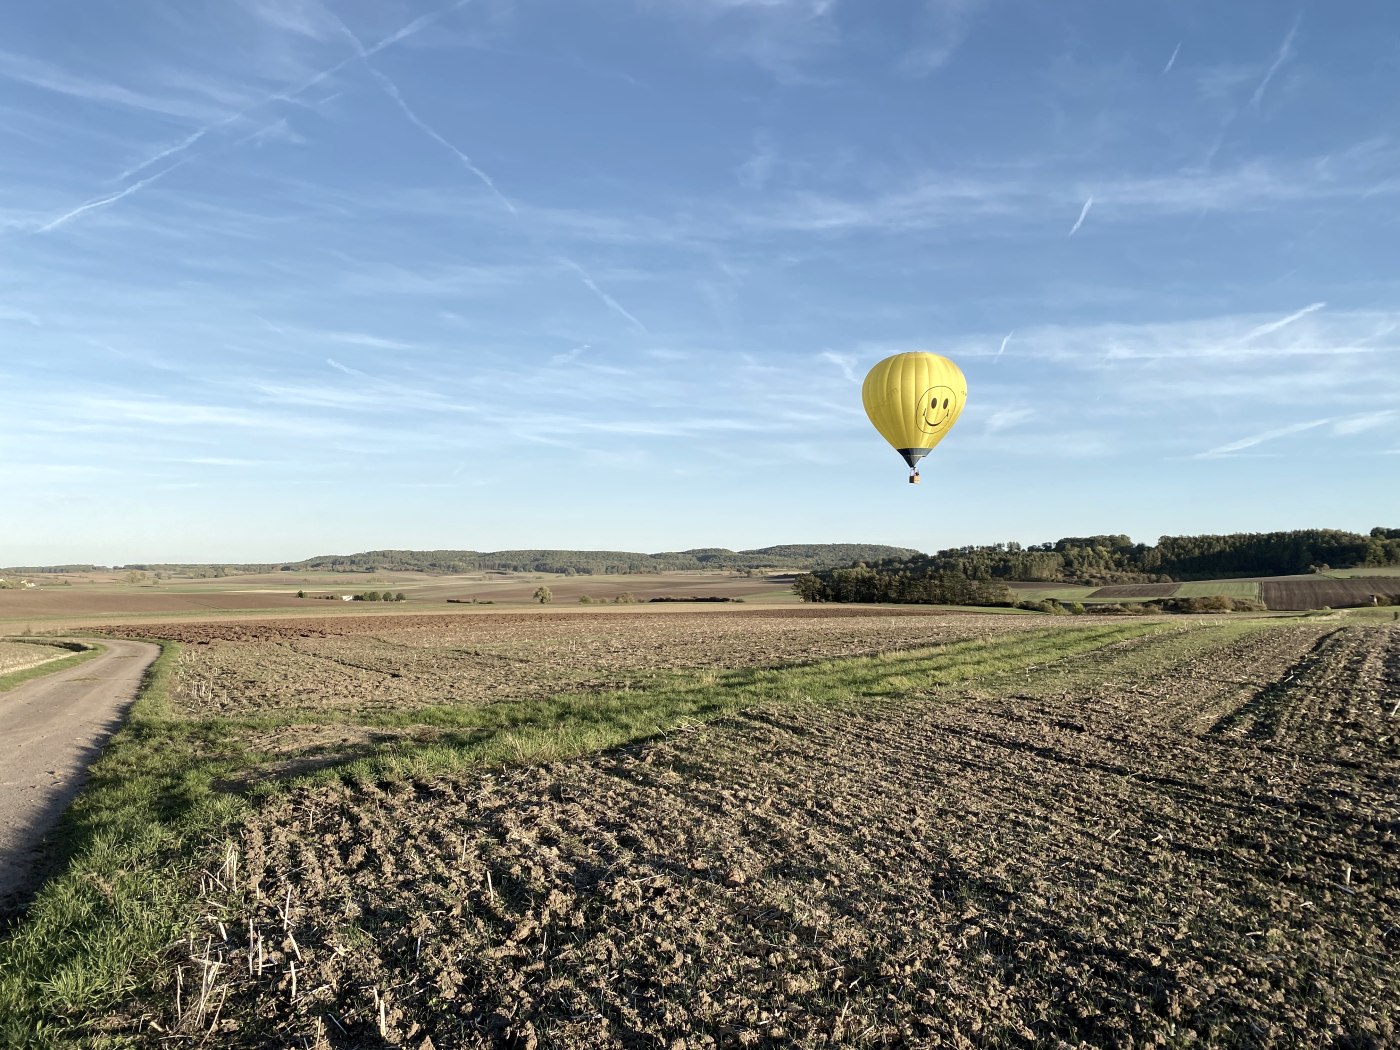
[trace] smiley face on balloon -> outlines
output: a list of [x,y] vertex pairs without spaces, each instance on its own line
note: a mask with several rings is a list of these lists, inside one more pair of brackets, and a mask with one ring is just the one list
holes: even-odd
[[958,396],[951,386],[943,385],[936,385],[926,389],[919,399],[915,419],[920,430],[929,434],[936,433],[949,425],[959,414]]
[[911,469],[910,482],[920,480],[915,466],[937,446],[950,431],[966,405],[967,381],[959,367],[946,357],[923,350],[892,355],[875,364],[868,373],[862,386],[862,398],[866,412],[875,428],[905,461]]

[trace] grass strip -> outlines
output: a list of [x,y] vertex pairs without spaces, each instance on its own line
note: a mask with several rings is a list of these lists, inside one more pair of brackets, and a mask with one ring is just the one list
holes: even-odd
[[[92,1045],[92,1023],[119,1002],[148,987],[160,955],[183,936],[197,898],[196,859],[216,836],[252,807],[246,797],[220,789],[260,763],[245,730],[270,724],[269,719],[186,719],[170,698],[180,646],[165,641],[127,720],[91,771],[89,782],[60,825],[67,869],[44,886],[25,917],[0,944],[0,1045],[34,1047]],[[271,793],[293,784],[394,779],[443,774],[498,764],[558,760],[638,741],[679,726],[766,704],[862,704],[937,697],[942,687],[1030,674],[1110,646],[1178,629],[1161,621],[1032,631],[929,648],[774,669],[727,670],[675,676],[640,689],[578,694],[474,707],[438,707],[374,716],[373,724],[433,725],[449,729],[430,744],[388,745],[383,753],[260,788]],[[303,716],[325,721],[325,711]]]
[[140,969],[178,936],[194,889],[172,864],[192,851],[200,837],[236,816],[247,804],[237,797],[215,794],[212,785],[220,767],[236,762],[236,757],[198,749],[199,734],[192,733],[170,704],[170,687],[178,646],[163,642],[161,655],[148,671],[145,683],[124,724],[91,768],[86,786],[65,814],[56,835],[65,869],[42,888],[26,915],[0,944],[0,1046],[44,1047],[67,1044],[78,1020],[97,1014],[140,986]]
[[[0,692],[8,691],[28,681],[79,665],[94,658],[104,651],[105,647],[98,644],[59,658],[17,671],[0,675]],[[32,643],[36,644],[53,644],[51,643]]]

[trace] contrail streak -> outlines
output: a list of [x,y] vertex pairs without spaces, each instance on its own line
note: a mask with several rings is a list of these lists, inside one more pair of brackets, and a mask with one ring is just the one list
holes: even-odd
[[1244,342],[1260,336],[1269,334],[1297,321],[1302,318],[1325,307],[1326,302],[1315,302],[1281,319],[1256,327],[1241,337],[1240,342]]
[[577,263],[566,257],[560,257],[560,261],[578,275],[583,284],[587,287],[610,309],[625,319],[643,334],[651,335],[645,325],[608,294],[600,289],[587,272]]
[[182,152],[192,146],[205,136],[209,131],[241,117],[244,113],[239,113],[234,116],[199,129],[180,142],[156,154],[136,165],[124,171],[117,177],[116,181],[123,181],[167,157]]
[[501,192],[488,174],[474,164],[470,157],[455,146],[420,118],[409,106],[403,98],[397,87],[389,77],[366,63],[366,68],[372,73],[410,121],[430,137],[455,155],[465,168],[485,185],[507,211],[517,215],[517,208]]
[[1072,237],[1080,228],[1083,224],[1089,212],[1094,200],[1091,194],[1085,202],[1078,218],[1067,236]]
[[1301,12],[1295,19],[1278,52],[1273,62],[1252,95],[1250,103],[1251,107],[1256,108],[1260,105],[1265,92],[1274,76],[1284,63],[1292,54],[1292,46],[1300,25],[1301,17]]
[[179,142],[157,153],[120,174],[117,181],[131,177],[168,156],[184,152],[211,132],[245,117],[249,114],[273,101],[294,101],[296,97],[359,58],[371,56],[415,34],[425,27],[466,4],[472,0],[456,0],[437,10],[420,16],[366,49],[356,40],[358,54],[327,67],[301,83],[287,90],[273,93],[229,116],[198,129]]
[[87,202],[37,228],[35,232],[46,233],[89,211],[108,206],[126,197],[161,178],[186,162],[181,159],[167,168],[133,184],[118,192],[103,198]]
[[[411,34],[441,14],[421,17],[381,42],[373,48],[367,49],[345,22],[332,12],[326,11],[355,48],[358,57],[408,119],[429,137],[452,153],[468,171],[484,184],[508,212],[517,215],[517,209],[501,192],[487,173],[474,164],[471,158],[420,118],[408,104],[394,81],[387,75],[371,65],[368,60],[374,53]],[[459,0],[458,6],[467,0]]]
[[1013,331],[1008,332],[1001,342],[998,352],[994,357],[993,363],[995,363],[1003,354],[1011,338],[1014,334],[1014,329]]
[[1169,73],[1173,67],[1176,61],[1182,45],[1179,42],[1171,55],[1162,72],[1164,74]]
[[1237,452],[1264,443],[1329,424],[1334,421],[1331,417],[1289,425],[1258,433],[1245,438],[1198,453],[1192,458],[1212,458]]

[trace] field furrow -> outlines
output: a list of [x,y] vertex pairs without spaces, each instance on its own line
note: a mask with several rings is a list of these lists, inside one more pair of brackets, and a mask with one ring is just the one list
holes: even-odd
[[[847,703],[806,702],[820,666],[772,673],[776,699],[705,725],[684,723],[647,743],[588,759],[440,778],[307,787],[270,799],[224,850],[210,851],[206,915],[163,977],[199,989],[204,1006],[135,1005],[124,1016],[125,1032],[161,1031],[176,1044],[466,1047],[961,1045],[1384,1046],[1399,1036],[1389,959],[1400,945],[1400,890],[1393,867],[1397,762],[1390,707],[1399,701],[1400,632],[1242,621],[1191,622],[1124,637],[1119,628],[1079,630],[1074,655],[1057,656],[1047,633],[950,640],[945,647],[822,667],[851,684]],[[977,664],[979,644],[1001,655]]]

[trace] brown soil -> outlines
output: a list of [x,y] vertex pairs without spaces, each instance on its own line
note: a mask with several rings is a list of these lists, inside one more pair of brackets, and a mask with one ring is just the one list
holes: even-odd
[[[668,611],[483,614],[468,616],[363,617],[175,625],[153,628],[160,636],[187,643],[175,690],[176,701],[191,714],[237,715],[258,711],[309,709],[369,712],[442,704],[474,704],[539,697],[565,691],[624,688],[641,684],[657,673],[786,664],[924,646],[1006,631],[1045,627],[1034,617],[972,615],[951,617],[926,613],[816,606],[777,610],[675,609]],[[112,627],[106,634],[142,634],[145,628]]]
[[404,1047],[1003,1046],[1388,1047],[1399,1039],[1393,959],[1400,944],[1395,805],[1400,755],[1392,709],[1400,698],[1400,629],[1312,623],[1261,631],[1222,648],[1197,645],[1187,629],[1120,644],[1028,682],[849,711],[795,707],[756,711],[642,747],[583,761],[427,782],[303,790],[270,801],[223,854],[210,855],[203,929],[176,953],[160,1006],[120,1027],[153,1045]]
[[1400,602],[1400,578],[1392,577],[1371,578],[1330,579],[1324,578],[1261,581],[1262,599],[1270,610],[1302,610],[1306,609],[1355,607],[1370,604],[1371,595],[1383,595]]
[[291,608],[305,608],[306,600],[297,599],[293,593],[201,593],[183,594],[161,593],[109,593],[75,588],[42,588],[34,590],[0,589],[0,619],[13,619],[81,616],[149,614],[154,613],[195,614],[236,610]]

